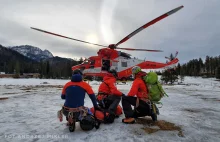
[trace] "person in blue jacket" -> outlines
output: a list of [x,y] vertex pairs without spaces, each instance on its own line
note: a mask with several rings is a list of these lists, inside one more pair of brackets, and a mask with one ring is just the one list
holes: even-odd
[[[65,101],[65,102],[62,109],[63,114],[65,115],[69,125],[73,125],[74,127],[71,129],[75,129],[75,122],[80,121],[80,125],[82,129],[87,129],[85,130],[92,129],[95,122],[92,115],[91,111],[86,107],[84,105],[85,94],[87,93],[91,100],[95,109],[98,110],[100,110],[100,108],[97,103],[95,95],[90,85],[82,80],[82,72],[79,70],[75,70],[72,75],[71,80],[71,81],[65,84],[62,91],[61,98],[66,100]],[[87,118],[87,120],[85,119],[83,118]],[[85,124],[86,122],[86,125],[83,125]]]

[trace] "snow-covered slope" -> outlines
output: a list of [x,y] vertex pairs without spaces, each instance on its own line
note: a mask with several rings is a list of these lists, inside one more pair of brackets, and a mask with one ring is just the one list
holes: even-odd
[[[34,141],[40,142],[49,141],[61,141],[70,142],[74,141],[78,142],[104,142],[122,141],[131,142],[136,141],[140,142],[159,141],[166,142],[175,141],[211,141],[215,142],[220,141],[220,83],[215,81],[212,79],[194,78],[186,77],[184,83],[187,85],[174,85],[176,86],[165,85],[164,87],[169,97],[162,100],[164,106],[160,110],[160,114],[158,117],[158,124],[154,125],[146,118],[138,120],[136,124],[128,125],[121,123],[121,119],[125,116],[118,117],[113,124],[102,124],[98,130],[93,129],[92,131],[85,132],[81,130],[77,123],[76,132],[70,133],[64,122],[59,122],[55,115],[60,108],[64,101],[60,97],[63,85],[69,80],[17,79],[0,79],[0,98],[10,98],[3,100],[0,99],[0,137],[1,141],[15,141],[13,142]],[[117,87],[125,94],[130,90],[131,83],[126,84],[118,84]],[[100,83],[101,82],[90,82],[90,84],[96,93]],[[86,96],[85,101],[85,105],[91,107],[92,105],[90,98]]]
[[53,55],[50,51],[46,50],[42,51],[40,48],[31,46],[29,45],[20,45],[22,46],[17,46],[9,47],[9,48],[14,50],[25,56],[34,60],[39,61],[42,59],[52,58],[53,56]]

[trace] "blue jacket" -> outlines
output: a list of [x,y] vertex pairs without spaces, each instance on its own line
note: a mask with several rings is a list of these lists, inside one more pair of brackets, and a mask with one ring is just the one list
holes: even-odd
[[76,108],[82,106],[84,106],[85,93],[87,93],[89,96],[92,102],[94,107],[98,107],[97,102],[93,91],[89,84],[85,83],[87,82],[82,81],[82,76],[79,74],[76,74],[72,75],[71,81],[65,84],[65,86],[63,88],[61,96],[62,99],[66,99],[65,100],[64,106],[67,107],[72,108]]

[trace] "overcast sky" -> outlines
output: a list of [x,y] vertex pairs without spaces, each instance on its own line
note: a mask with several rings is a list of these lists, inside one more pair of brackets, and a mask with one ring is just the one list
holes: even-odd
[[79,39],[106,45],[117,42],[136,29],[144,24],[165,13],[179,6],[184,5],[183,9],[142,31],[130,39],[125,43],[121,44],[120,47],[129,48],[157,49],[165,51],[161,53],[141,52],[127,52],[138,58],[162,62],[166,62],[164,57],[179,50],[179,59],[181,64],[195,58],[205,58],[206,55],[215,56],[220,55],[220,0],[0,0],[0,42],[3,46],[32,45],[40,48],[49,50],[54,56],[58,56],[71,58],[88,57],[93,55],[97,55],[97,52],[100,47],[89,45],[66,39],[61,38],[35,31],[29,28],[34,27]]

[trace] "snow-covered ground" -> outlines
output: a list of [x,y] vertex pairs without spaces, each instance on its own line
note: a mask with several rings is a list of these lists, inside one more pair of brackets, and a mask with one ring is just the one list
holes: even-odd
[[[9,141],[19,142],[28,141],[34,142],[57,141],[63,141],[67,142],[71,141],[82,142],[86,141],[103,142],[124,141],[128,142],[161,141],[211,141],[215,142],[220,141],[220,82],[215,81],[215,79],[207,79],[186,77],[184,83],[185,85],[174,85],[176,86],[165,85],[164,87],[169,97],[162,100],[163,106],[160,110],[160,114],[158,117],[158,123],[154,124],[147,118],[137,120],[137,124],[128,125],[121,123],[121,119],[125,116],[118,117],[113,124],[102,124],[98,130],[94,129],[87,132],[81,130],[77,123],[76,132],[70,133],[65,121],[59,122],[56,117],[57,113],[64,101],[60,97],[61,91],[63,86],[68,80],[23,79],[0,79],[0,142]],[[118,84],[117,87],[125,94],[130,90],[131,83],[126,84]],[[90,82],[90,84],[96,93],[100,83],[98,82]],[[88,96],[85,100],[85,105],[91,107],[92,104]]]

